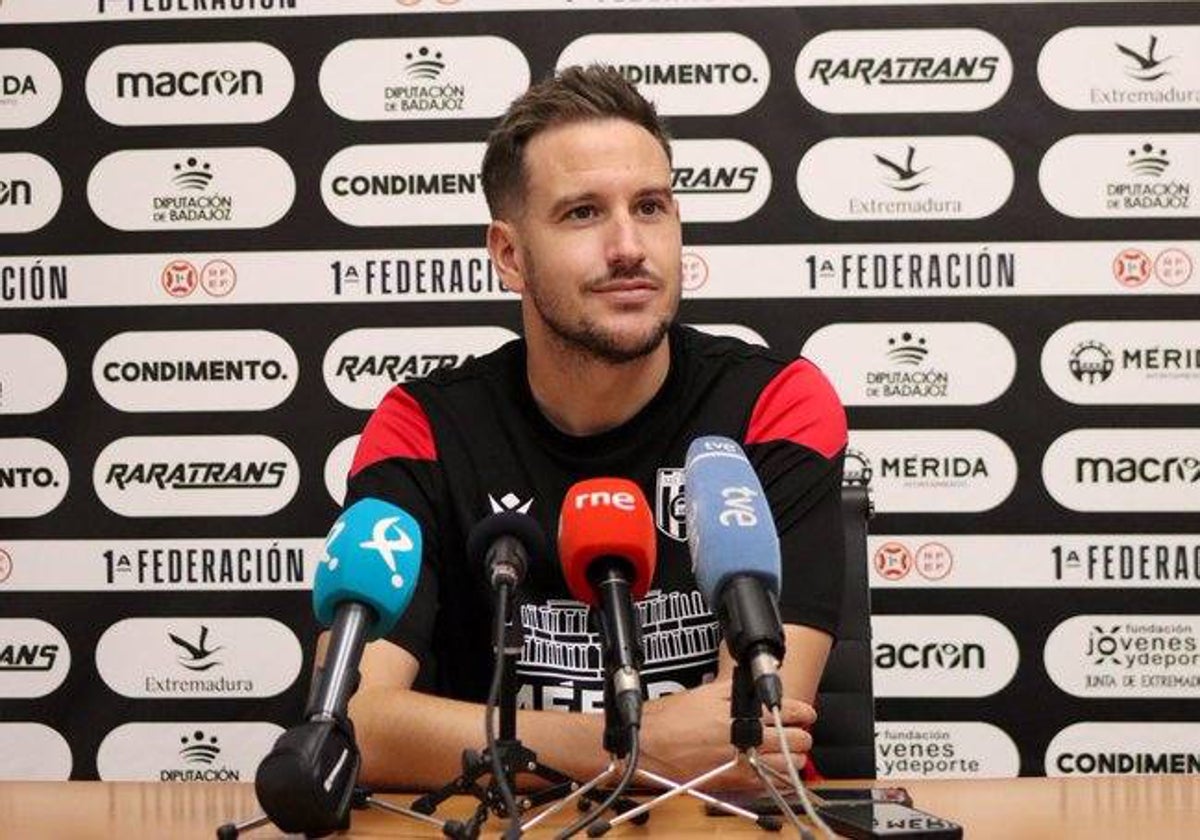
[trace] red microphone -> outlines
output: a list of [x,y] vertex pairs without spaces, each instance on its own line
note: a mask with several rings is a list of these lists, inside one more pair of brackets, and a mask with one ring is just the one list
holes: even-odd
[[567,491],[560,514],[558,545],[564,576],[572,596],[598,610],[606,673],[611,680],[612,697],[620,720],[628,728],[640,726],[642,693],[639,671],[643,661],[641,634],[633,606],[633,597],[644,597],[652,583],[656,560],[656,542],[654,521],[644,494],[634,482],[617,478],[596,478],[578,482]]

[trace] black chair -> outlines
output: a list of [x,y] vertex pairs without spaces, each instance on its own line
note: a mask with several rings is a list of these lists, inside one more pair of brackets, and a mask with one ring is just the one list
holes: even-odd
[[866,483],[848,480],[841,490],[846,546],[846,565],[842,611],[837,636],[818,687],[817,701],[818,720],[813,729],[813,760],[819,772],[827,778],[875,778],[874,729],[874,706],[870,617],[870,596],[868,582],[867,522],[872,510]]

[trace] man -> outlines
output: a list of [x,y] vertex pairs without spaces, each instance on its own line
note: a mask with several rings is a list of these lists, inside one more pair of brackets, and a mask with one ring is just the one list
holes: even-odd
[[[672,191],[669,140],[653,108],[612,68],[568,69],[517,99],[489,137],[482,178],[493,219],[486,234],[490,258],[507,288],[520,295],[524,338],[457,368],[393,388],[367,424],[352,466],[346,504],[367,495],[387,499],[411,512],[421,524],[425,547],[417,593],[391,638],[367,646],[360,687],[351,705],[368,784],[435,788],[459,774],[461,750],[483,746],[483,706],[492,669],[490,593],[481,568],[471,568],[463,553],[470,526],[499,509],[527,510],[552,537],[565,490],[583,477],[631,477],[659,505],[658,566],[650,594],[640,606],[648,653],[641,766],[683,780],[728,760],[730,658],[720,649],[718,628],[696,592],[678,510],[669,504],[689,442],[702,435],[721,434],[741,440],[764,482],[781,537],[785,563],[781,607],[789,648],[782,672],[787,698],[783,710],[788,744],[796,755],[809,750],[813,699],[837,620],[843,552],[838,498],[846,427],[841,405],[823,376],[808,361],[790,361],[732,339],[714,338],[673,324],[681,295],[681,223]],[[518,672],[518,736],[546,764],[584,780],[605,767],[601,716],[564,713],[596,710],[601,694],[598,645],[582,606],[570,600],[559,566],[553,561],[531,567],[518,598],[527,641]],[[779,740],[769,730],[762,750],[769,762],[782,769]]]

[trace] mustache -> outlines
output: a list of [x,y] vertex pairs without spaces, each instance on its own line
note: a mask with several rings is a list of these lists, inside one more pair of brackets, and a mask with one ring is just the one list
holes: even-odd
[[586,288],[590,291],[594,291],[621,281],[632,280],[644,280],[662,286],[662,281],[660,275],[650,269],[643,264],[632,265],[614,266],[604,275],[593,279],[588,282]]

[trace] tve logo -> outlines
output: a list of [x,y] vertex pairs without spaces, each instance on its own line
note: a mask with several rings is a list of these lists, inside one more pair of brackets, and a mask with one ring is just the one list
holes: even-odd
[[24,152],[0,153],[0,234],[11,233],[28,233],[42,228],[54,218],[60,206],[62,197],[62,186],[56,169],[40,155]]
[[1089,723],[1073,724],[1062,730],[1052,739],[1045,756],[1045,772],[1047,776],[1096,775],[1200,774],[1200,724],[1177,722],[1164,723],[1122,722]]
[[1044,659],[1047,672],[1060,689],[1077,697],[1134,698],[1195,698],[1200,692],[1200,617],[1192,615],[1109,615],[1078,615],[1061,623],[1051,632],[1045,644]]
[[71,751],[66,741],[56,730],[39,723],[7,723],[0,723],[0,781],[65,781],[69,779],[73,763]]
[[1075,511],[1141,511],[1186,512],[1200,511],[1200,429],[1180,428],[1087,428],[1067,432],[1053,442],[1042,460],[1042,477],[1046,488],[1060,505]]
[[995,104],[1006,92],[1012,79],[1012,60],[1003,44],[991,34],[979,29],[891,29],[883,30],[835,30],[822,33],[807,43],[796,59],[795,76],[800,93],[817,108],[832,113],[962,112],[983,110]]
[[131,412],[223,411],[263,411],[281,404],[295,387],[299,363],[290,345],[276,334],[261,330],[170,331],[123,332],[103,343],[92,363],[93,384],[107,403],[120,410]]
[[325,166],[321,178],[322,199],[331,213],[342,222],[359,227],[394,226],[474,225],[487,223],[490,218],[484,197],[480,169],[485,146],[481,143],[435,143],[429,144],[361,145],[346,148],[334,155]]
[[61,97],[62,89],[61,76],[55,64],[44,54],[36,50],[21,48],[0,49],[0,129],[21,129],[34,127],[45,121],[56,109]]
[[130,150],[110,153],[95,166],[88,179],[87,192],[91,208],[104,223],[119,230],[223,229],[262,228],[274,224],[290,209],[295,196],[295,178],[288,164],[275,152],[259,147],[229,147],[225,148]]
[[319,75],[321,93],[329,107],[340,116],[353,120],[418,120],[495,118],[504,112],[508,104],[529,86],[530,72],[526,58],[514,44],[495,35],[421,39],[354,39],[338,45],[323,60]]
[[283,731],[281,727],[270,723],[181,722],[177,723],[131,723],[120,726],[108,733],[100,745],[96,759],[98,776],[105,781],[234,782],[252,780],[258,764]]
[[359,442],[360,435],[354,435],[340,441],[330,452],[326,459],[323,472],[325,486],[330,496],[336,505],[340,506],[344,504],[348,476],[353,462],[353,458]]
[[392,385],[427,375],[441,368],[456,367],[470,359],[490,352],[518,337],[516,333],[500,327],[479,327],[431,328],[360,328],[343,333],[331,343],[324,357],[323,370],[326,386],[338,401],[352,408],[367,410],[375,408]]
[[750,144],[734,139],[712,139],[708,140],[675,140],[672,144],[672,188],[680,206],[680,215],[685,222],[728,222],[744,220],[758,212],[767,200],[771,186],[771,171],[766,159]]
[[855,472],[870,484],[878,510],[887,513],[916,512],[975,512],[989,510],[999,505],[1009,496],[1016,482],[1017,466],[1015,456],[1004,441],[990,432],[972,429],[851,430],[847,455],[847,473]]
[[24,333],[0,334],[0,414],[30,414],[39,412],[51,406],[63,393],[67,380],[67,371],[64,358],[55,345],[40,336]]
[[997,329],[981,322],[910,323],[882,322],[833,324],[818,329],[805,343],[801,354],[815,362],[829,376],[843,402],[848,405],[981,405],[995,400],[1007,390],[1015,376],[1016,358],[1011,342]]
[[975,136],[922,136],[918,137],[843,137],[826,139],[808,149],[797,168],[797,188],[802,199],[812,211],[828,219],[843,221],[872,221],[928,219],[980,219],[995,213],[1007,201],[1013,186],[1014,174],[1012,164],[1004,150],[989,139]]
[[37,619],[23,618],[0,618],[0,698],[34,698],[46,696],[57,689],[66,678],[71,664],[70,648],[64,636],[55,626]]
[[1069,28],[1054,35],[1044,46],[1038,60],[1038,78],[1047,95],[1061,106],[1075,111],[1200,109],[1200,26],[1154,25],[1113,27],[1091,26]]
[[1016,640],[1007,628],[995,620],[981,615],[933,615],[911,616],[877,615],[871,618],[873,637],[873,675],[876,695],[883,697],[987,697],[1005,688],[1016,672],[1019,656]]
[[664,115],[713,115],[742,113],[753,107],[765,93],[770,80],[770,65],[766,55],[757,43],[742,35],[731,32],[697,32],[675,33],[656,32],[585,35],[569,44],[559,56],[556,66],[559,70],[574,64],[585,66],[596,62],[613,65]]
[[1045,154],[1039,168],[1039,182],[1046,201],[1058,212],[1074,218],[1200,217],[1200,201],[1192,194],[1200,189],[1200,134],[1146,134],[1103,134],[1071,135],[1056,142]]
[[112,624],[99,639],[95,655],[97,669],[105,683],[116,693],[133,698],[273,697],[291,686],[301,670],[301,647],[294,633],[280,622],[268,618],[184,617],[178,618],[131,618]]
[[1200,404],[1200,345],[1195,341],[1200,332],[1200,321],[1081,321],[1068,324],[1052,334],[1041,352],[1042,376],[1054,392],[1064,400],[1077,404]]
[[66,460],[55,446],[36,438],[2,438],[0,442],[0,518],[31,518],[44,515],[55,509],[66,495],[70,482],[70,474]]
[[263,516],[279,511],[290,502],[299,484],[299,470],[294,454],[277,439],[261,435],[126,437],[112,442],[99,454],[93,470],[93,482],[97,495],[110,510],[128,517]]
[[119,125],[262,123],[278,115],[290,101],[294,88],[294,74],[289,60],[275,47],[259,42],[128,44],[108,48],[96,58],[89,69],[86,82],[86,94],[94,111],[106,121]]
[[1016,778],[1019,774],[1020,761],[1016,745],[1005,731],[993,725],[980,722],[922,722],[918,721],[880,722],[875,725],[875,741],[876,771],[878,778]]

